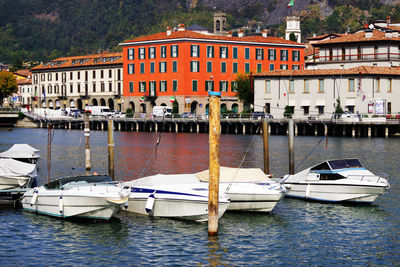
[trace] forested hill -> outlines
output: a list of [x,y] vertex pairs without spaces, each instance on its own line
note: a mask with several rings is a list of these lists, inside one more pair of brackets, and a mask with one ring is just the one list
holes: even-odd
[[117,44],[121,41],[143,35],[163,31],[169,26],[175,26],[180,23],[190,25],[195,23],[212,29],[214,11],[225,11],[228,15],[228,27],[233,29],[246,25],[255,27],[259,26],[269,28],[269,35],[282,36],[284,29],[283,19],[290,13],[300,15],[303,37],[330,32],[342,33],[348,29],[355,30],[365,23],[378,19],[385,19],[389,14],[394,21],[400,18],[399,0],[295,0],[292,8],[285,7],[291,0],[130,0],[0,0],[0,62],[13,64],[18,66],[24,61],[43,61],[61,56],[88,54],[104,50],[117,51],[121,49]]

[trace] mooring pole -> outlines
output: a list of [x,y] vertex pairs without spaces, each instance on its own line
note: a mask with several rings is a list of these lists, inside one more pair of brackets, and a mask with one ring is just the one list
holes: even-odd
[[114,124],[112,119],[109,119],[108,122],[108,162],[109,174],[113,181],[114,181]]
[[293,119],[289,119],[288,126],[289,148],[289,174],[294,174],[294,160],[295,162],[294,153],[294,123]]
[[209,91],[209,112],[210,116],[209,123],[209,192],[208,217],[209,215],[208,224],[208,236],[214,236],[218,235],[218,215],[219,185],[220,169],[219,146],[220,136],[221,132],[220,117],[220,101],[221,93],[219,92]]
[[270,173],[269,166],[269,149],[268,124],[268,119],[264,118],[263,121],[263,143],[264,161],[264,172],[265,174],[269,174]]
[[84,122],[84,127],[85,145],[85,160],[86,174],[89,175],[90,173],[91,168],[90,153],[90,130],[89,117],[89,113],[86,113],[85,111]]
[[48,183],[50,182],[51,172],[51,144],[52,140],[51,131],[51,124],[48,120],[47,124],[48,134],[47,155],[47,173]]

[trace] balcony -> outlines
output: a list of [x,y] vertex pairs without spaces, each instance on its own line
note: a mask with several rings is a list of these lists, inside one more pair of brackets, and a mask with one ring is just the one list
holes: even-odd
[[368,61],[382,61],[399,60],[400,62],[400,53],[375,53],[369,54],[365,53],[364,54],[360,54],[338,55],[316,56],[315,55],[314,61],[327,63],[330,62],[347,62]]

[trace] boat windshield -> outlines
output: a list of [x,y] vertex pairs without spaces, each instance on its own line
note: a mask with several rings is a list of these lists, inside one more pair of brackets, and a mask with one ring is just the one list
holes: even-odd
[[338,169],[357,168],[361,168],[363,167],[361,163],[358,159],[346,159],[342,160],[335,160],[329,161],[329,165],[331,166],[332,170]]
[[98,183],[96,184],[103,183],[111,183],[113,182],[110,176],[104,175],[92,175],[88,176],[80,176],[57,179],[45,185],[44,186],[48,189],[58,189],[62,186],[68,184],[72,184],[93,183]]

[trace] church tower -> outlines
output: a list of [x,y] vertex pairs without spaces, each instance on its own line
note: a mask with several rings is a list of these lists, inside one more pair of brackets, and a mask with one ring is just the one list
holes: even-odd
[[217,35],[225,35],[226,33],[226,14],[221,12],[216,12],[218,13],[214,13],[214,34]]
[[290,35],[292,32],[295,36],[298,43],[301,43],[301,37],[300,22],[300,18],[296,16],[287,16],[286,19],[286,25],[287,23],[285,39],[288,40],[290,40]]

